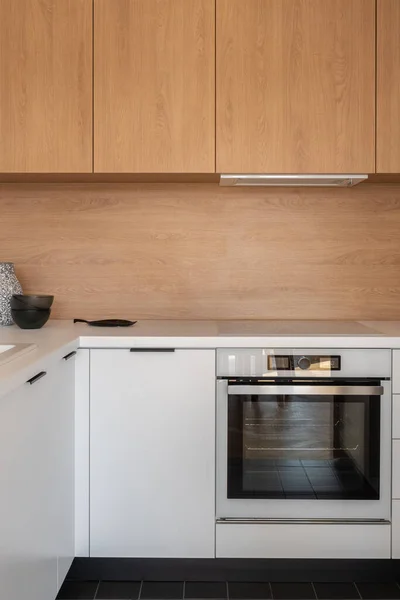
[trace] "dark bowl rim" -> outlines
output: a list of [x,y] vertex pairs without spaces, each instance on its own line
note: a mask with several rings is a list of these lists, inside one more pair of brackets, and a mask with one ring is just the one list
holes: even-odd
[[27,308],[20,308],[22,309],[11,308],[11,311],[20,312],[50,312],[51,310],[51,308],[44,308],[31,307]]
[[24,298],[37,299],[43,299],[45,298],[50,299],[54,299],[54,295],[42,294],[13,294],[12,297],[17,299],[19,300]]

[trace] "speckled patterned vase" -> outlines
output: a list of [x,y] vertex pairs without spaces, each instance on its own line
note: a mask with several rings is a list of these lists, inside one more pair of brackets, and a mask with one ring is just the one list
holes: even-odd
[[13,294],[22,294],[22,288],[16,276],[13,263],[0,262],[0,326],[8,326],[13,324],[13,320],[11,314],[10,301]]

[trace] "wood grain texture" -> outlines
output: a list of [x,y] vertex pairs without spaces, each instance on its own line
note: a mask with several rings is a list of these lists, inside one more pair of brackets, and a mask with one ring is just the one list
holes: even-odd
[[0,172],[75,173],[92,171],[92,0],[0,0]]
[[400,168],[400,30],[400,0],[378,0],[377,7],[377,173],[400,173]]
[[[214,173],[210,174],[206,173],[197,174],[181,173],[172,174],[166,173],[158,174],[160,173],[136,174],[129,173],[103,174],[94,173],[86,174],[0,174],[0,183],[60,183],[64,184],[73,183],[167,183],[219,183],[220,176]],[[387,183],[393,183],[392,179],[396,176],[390,175],[391,181],[383,181]],[[395,181],[400,183],[400,174]],[[369,181],[362,183],[363,185]]]
[[105,173],[215,172],[215,0],[95,0],[95,172]]
[[316,173],[375,172],[375,0],[217,0],[216,40],[217,44],[217,172]]
[[84,317],[239,319],[400,319],[400,185],[371,185],[345,189],[224,189],[212,184],[120,184],[104,185],[77,184],[73,185],[0,185],[0,260],[16,262],[16,271],[26,292],[55,293],[53,316],[60,318]]
[[[180,173],[174,174],[164,173],[130,174],[132,173],[120,174],[100,174],[96,173],[84,174],[38,174],[20,173],[12,174],[0,173],[0,183],[36,183],[40,184],[57,183],[65,184],[72,183],[115,183],[119,184],[124,183],[163,183],[168,184],[175,183],[219,183],[220,175],[216,174],[203,173],[199,174]],[[378,183],[400,183],[400,173],[395,174],[369,174],[368,179],[357,185],[362,187]]]

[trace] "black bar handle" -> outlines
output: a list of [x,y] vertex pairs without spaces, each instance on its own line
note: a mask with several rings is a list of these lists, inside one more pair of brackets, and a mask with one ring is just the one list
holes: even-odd
[[67,361],[74,357],[75,355],[76,357],[77,352],[75,351],[74,351],[70,352],[70,353],[63,357],[63,360]]
[[132,348],[131,347],[130,352],[135,352],[162,353],[171,353],[175,352],[175,348]]
[[28,382],[25,383],[32,385],[47,375],[47,372],[43,371],[26,381]]

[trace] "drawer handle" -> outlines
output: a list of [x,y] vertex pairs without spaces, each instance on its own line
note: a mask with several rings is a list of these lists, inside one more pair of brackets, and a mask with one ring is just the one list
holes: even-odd
[[171,353],[175,352],[175,348],[132,348],[131,347],[130,352],[142,352],[147,353],[145,352],[152,353]]
[[42,371],[27,381],[26,383],[32,385],[47,375],[47,372],[43,371]]
[[63,360],[67,361],[74,357],[75,355],[76,357],[77,352],[75,351],[74,351],[70,352],[70,353],[63,357]]

